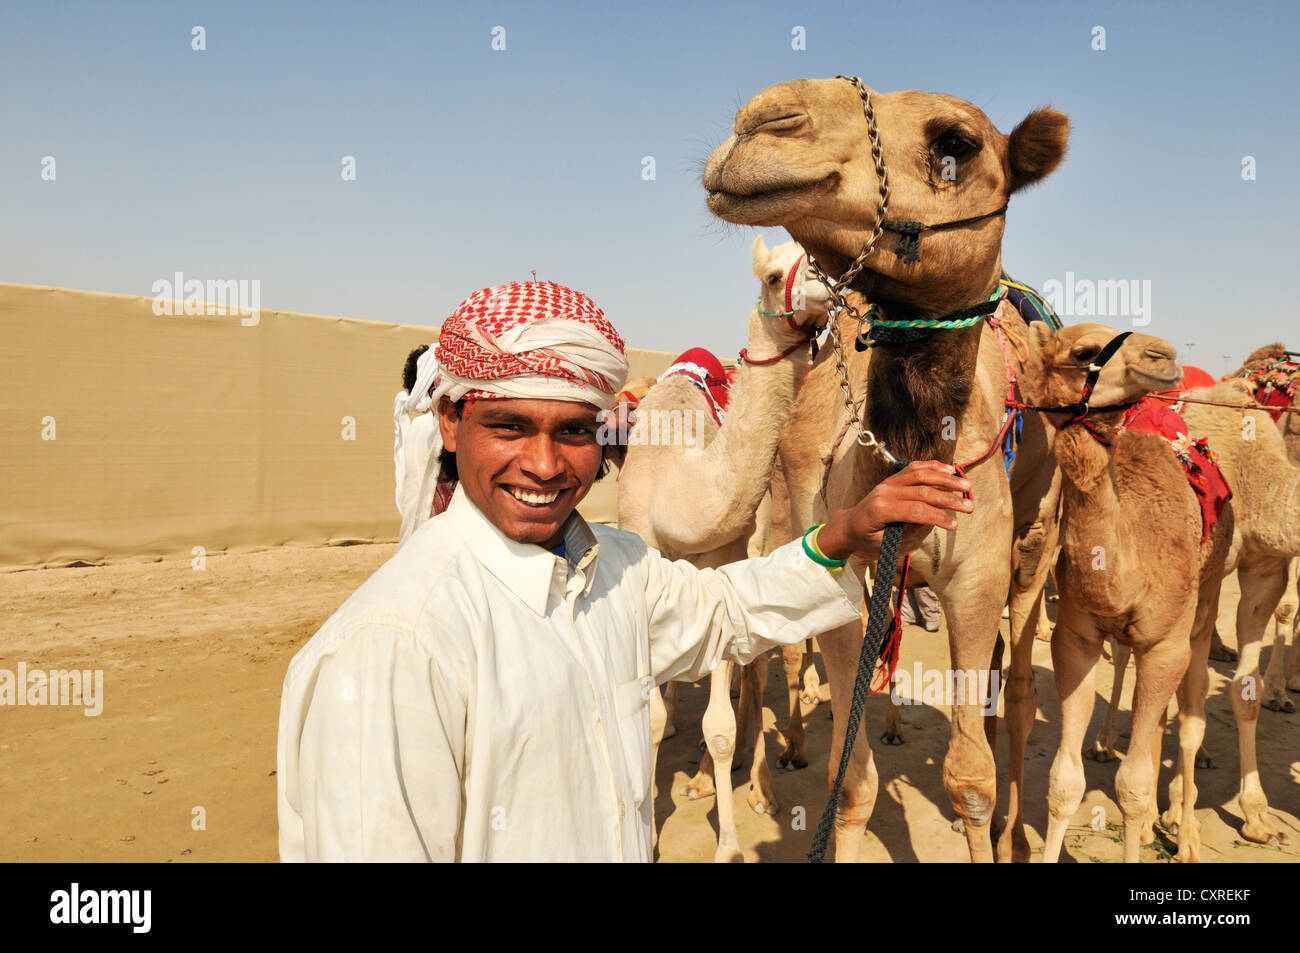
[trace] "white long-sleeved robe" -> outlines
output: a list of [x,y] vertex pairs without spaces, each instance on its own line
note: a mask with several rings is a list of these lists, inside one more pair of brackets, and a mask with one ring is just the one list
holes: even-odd
[[807,558],[798,539],[767,556],[711,570],[664,558],[633,534],[585,522],[575,511],[565,528],[566,560],[539,546],[513,542],[488,521],[458,487],[447,511],[427,522],[332,616],[292,660],[284,682],[278,740],[279,849],[282,861],[384,860],[645,861],[652,858],[651,747],[648,700],[658,682],[701,677],[725,657],[743,663],[775,645],[796,643],[859,617],[862,592],[853,572],[831,573]]

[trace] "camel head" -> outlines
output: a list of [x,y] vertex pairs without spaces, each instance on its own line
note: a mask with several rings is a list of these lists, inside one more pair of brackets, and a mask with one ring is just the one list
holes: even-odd
[[[784,227],[834,276],[840,275],[860,252],[876,221],[880,189],[861,99],[853,83],[838,79],[788,81],[762,91],[736,114],[733,135],[711,153],[703,175],[710,211],[737,224]],[[1061,162],[1066,148],[1068,118],[1050,108],[1032,111],[1008,136],[999,132],[981,110],[961,99],[946,95],[907,90],[871,94],[891,189],[886,219],[938,225],[999,210],[1012,194],[1044,178]],[[967,226],[920,234],[919,261],[905,261],[897,253],[900,235],[886,230],[852,286],[873,303],[935,314],[951,312],[991,293],[999,275],[1004,216],[995,215]]]
[[[1079,402],[1090,365],[1119,332],[1095,323],[1068,326],[1054,333],[1043,323],[1035,322],[1029,325],[1029,356],[1020,379],[1022,393],[1028,403],[1044,407],[1067,406]],[[1165,339],[1133,332],[1101,369],[1090,400],[1092,407],[1103,407],[1131,402],[1151,393],[1173,388],[1181,381],[1183,373],[1176,360],[1177,350]]]
[[828,315],[829,295],[825,287],[815,276],[802,247],[795,242],[786,242],[768,249],[762,235],[755,237],[752,248],[753,272],[760,282],[759,307],[769,315],[776,314],[782,317],[764,319],[777,321],[780,325],[788,328],[784,315],[791,310],[795,311],[789,320],[800,326],[811,326],[823,324]]

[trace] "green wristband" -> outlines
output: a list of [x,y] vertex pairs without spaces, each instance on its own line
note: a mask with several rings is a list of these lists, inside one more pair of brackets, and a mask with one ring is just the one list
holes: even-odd
[[[822,553],[816,543],[816,534],[824,524],[816,524],[808,529],[803,535],[802,543],[806,555],[815,562],[827,568],[840,568],[846,564],[846,559],[833,559]],[[810,536],[814,538],[810,543]]]

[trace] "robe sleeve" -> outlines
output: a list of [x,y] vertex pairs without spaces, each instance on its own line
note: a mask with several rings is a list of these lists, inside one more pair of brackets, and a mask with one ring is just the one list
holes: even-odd
[[[282,709],[279,746],[281,792],[298,791],[299,804],[280,797],[281,860],[332,861],[458,861],[464,812],[463,789],[467,711],[466,681],[456,665],[442,661],[409,629],[372,622],[359,624],[342,639],[336,651],[320,661],[312,688],[295,693],[306,715]],[[295,723],[302,725],[299,737],[292,737]]]
[[807,557],[798,539],[763,557],[739,561],[717,569],[700,569],[685,561],[670,561],[651,548],[644,557],[651,669],[656,681],[694,680],[714,669],[723,658],[743,664],[777,645],[795,644],[861,617],[862,587],[855,574],[848,567],[834,574]]

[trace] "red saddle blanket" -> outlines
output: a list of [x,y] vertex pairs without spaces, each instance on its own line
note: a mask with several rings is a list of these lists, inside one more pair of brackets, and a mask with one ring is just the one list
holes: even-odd
[[1280,409],[1268,411],[1275,423],[1282,415],[1282,409],[1290,405],[1300,385],[1300,363],[1288,361],[1277,361],[1248,375],[1247,380],[1251,387],[1255,401],[1266,407],[1276,407]]
[[1115,436],[1127,429],[1155,433],[1164,439],[1179,460],[1196,495],[1201,508],[1203,522],[1202,543],[1208,538],[1226,503],[1232,496],[1231,490],[1217,462],[1217,455],[1209,448],[1207,438],[1193,439],[1188,432],[1189,428],[1181,416],[1166,403],[1147,397],[1127,412]]

